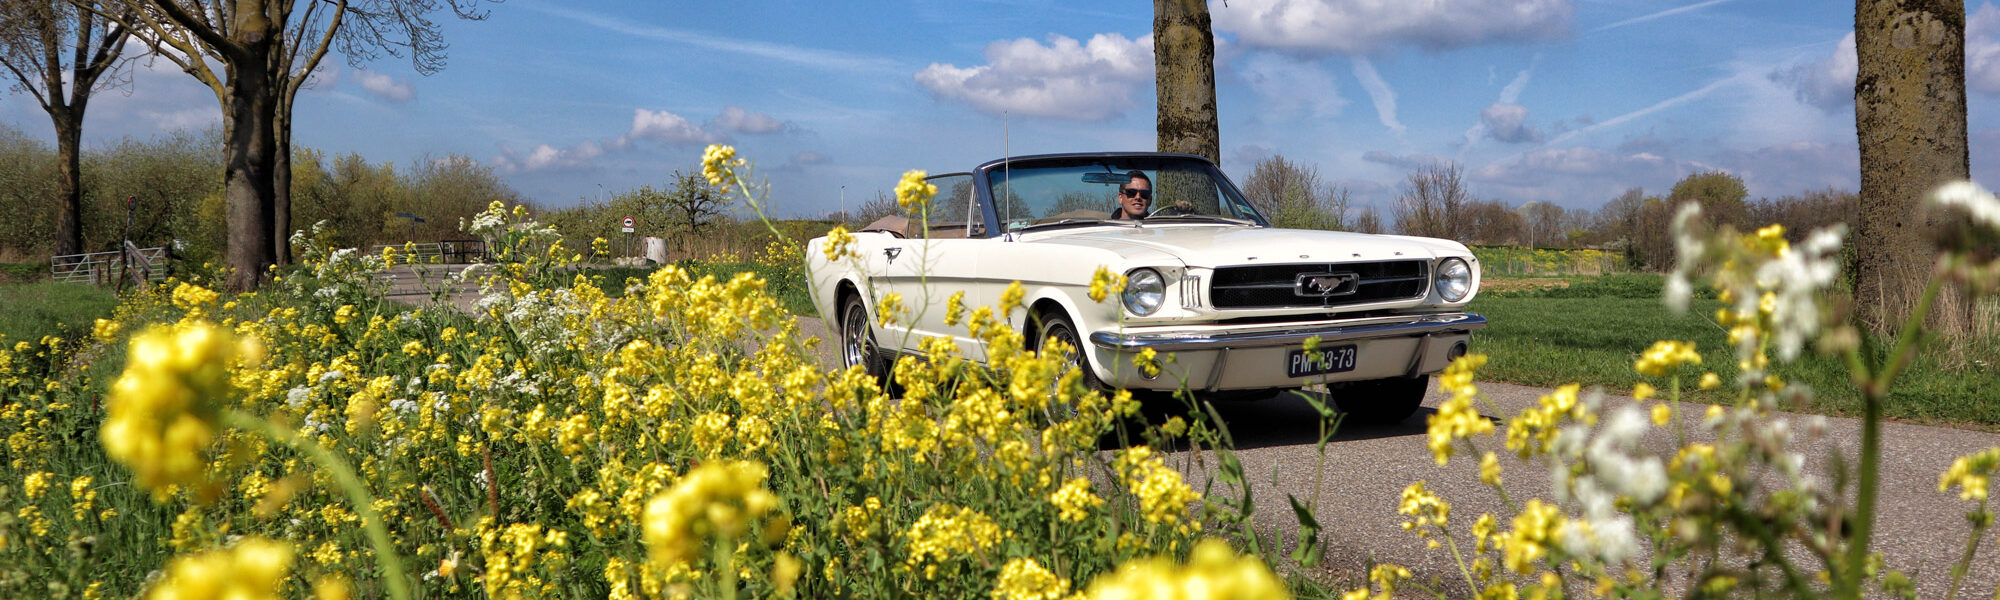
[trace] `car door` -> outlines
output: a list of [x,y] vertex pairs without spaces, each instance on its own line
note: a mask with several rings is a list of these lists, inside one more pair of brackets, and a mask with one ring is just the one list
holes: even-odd
[[963,323],[948,325],[948,298],[964,291],[963,306],[968,310],[995,302],[987,285],[982,285],[978,271],[981,254],[996,244],[994,240],[986,239],[983,215],[976,204],[971,173],[954,173],[927,178],[939,191],[924,212],[913,219],[905,237],[883,249],[887,286],[901,297],[909,312],[888,329],[883,345],[911,352],[919,351],[922,338],[940,336],[950,337],[969,360],[984,360],[983,347],[972,338]]

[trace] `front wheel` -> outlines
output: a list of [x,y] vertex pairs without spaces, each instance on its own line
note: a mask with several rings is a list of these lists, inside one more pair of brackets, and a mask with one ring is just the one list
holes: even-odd
[[1391,424],[1403,422],[1418,410],[1427,392],[1430,376],[1425,375],[1414,377],[1398,377],[1354,382],[1338,385],[1330,390],[1333,400],[1340,411],[1353,421],[1365,424]]
[[849,295],[841,311],[840,330],[842,364],[844,368],[862,364],[868,374],[880,381],[887,381],[888,367],[881,357],[870,327],[870,318],[865,305],[859,295]]

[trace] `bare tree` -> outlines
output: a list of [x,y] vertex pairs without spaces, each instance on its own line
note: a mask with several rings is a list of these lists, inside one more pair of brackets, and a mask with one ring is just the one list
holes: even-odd
[[1462,169],[1456,162],[1440,161],[1428,164],[1409,174],[1403,190],[1398,196],[1394,209],[1397,230],[1403,234],[1450,239],[1459,239],[1461,223],[1461,209],[1471,198],[1463,186]]
[[33,96],[52,121],[57,140],[58,158],[58,202],[55,253],[61,255],[82,253],[82,222],[83,202],[80,167],[80,139],[85,112],[93,93],[117,82],[116,72],[129,31],[113,21],[57,0],[10,0],[0,4],[0,63],[15,81],[15,87]]
[[1523,225],[1522,242],[1531,248],[1566,245],[1567,235],[1566,212],[1560,207],[1546,202],[1529,202],[1516,209]]
[[1360,233],[1379,234],[1384,232],[1379,212],[1373,205],[1361,208],[1357,211],[1348,228],[1351,231]]
[[1460,240],[1470,244],[1491,245],[1514,245],[1523,243],[1523,233],[1524,225],[1522,216],[1498,200],[1468,201],[1459,210],[1459,224]]
[[211,89],[224,113],[225,197],[229,227],[225,263],[231,270],[227,286],[240,292],[257,288],[267,267],[276,264],[289,227],[289,192],[279,207],[278,182],[289,183],[289,155],[292,98],[335,45],[356,64],[384,53],[398,57],[407,51],[420,74],[442,69],[445,45],[432,14],[448,9],[462,18],[483,18],[473,10],[480,0],[68,0],[102,17],[114,19],[153,50]]
[[672,176],[673,190],[663,197],[666,218],[671,226],[691,234],[698,234],[706,227],[710,226],[724,215],[723,210],[727,205],[723,196],[698,173],[675,171]]
[[[1877,332],[1886,332],[1913,308],[1931,271],[1932,248],[1926,240],[1937,225],[1918,212],[1923,198],[1939,184],[1969,178],[1965,66],[1965,3],[1961,0],[1857,0],[1854,26],[1858,68],[1855,90],[1855,113],[1861,168],[1860,208],[1855,259],[1855,297],[1860,321]],[[1955,295],[1945,295],[1934,313],[1933,328],[1949,332],[1968,331],[1972,322],[1969,304],[1961,307]]]
[[1157,142],[1159,151],[1180,152],[1204,156],[1220,164],[1219,135],[1214,72],[1215,46],[1210,14],[1205,0],[1154,0],[1155,15],[1154,28],[1157,98]]

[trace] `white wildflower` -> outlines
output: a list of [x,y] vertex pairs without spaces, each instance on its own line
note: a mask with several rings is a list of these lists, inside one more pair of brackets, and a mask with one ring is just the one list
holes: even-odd
[[2000,198],[1977,184],[1969,181],[1963,181],[1946,184],[1933,192],[1929,203],[1934,206],[1962,209],[1970,215],[1972,221],[1986,228],[2000,231]]

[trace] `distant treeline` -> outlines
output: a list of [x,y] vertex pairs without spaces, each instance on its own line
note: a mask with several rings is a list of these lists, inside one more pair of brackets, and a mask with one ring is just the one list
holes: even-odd
[[[329,157],[317,150],[299,147],[292,158],[294,230],[305,230],[324,220],[339,246],[355,246],[421,240],[458,238],[459,220],[484,209],[490,202],[520,203],[521,198],[488,168],[469,158],[453,156],[418,161],[408,166],[370,162],[356,153]],[[208,260],[220,255],[226,239],[221,142],[218,131],[180,132],[149,140],[127,140],[85,152],[81,160],[84,198],[83,232],[86,252],[114,250],[126,232],[126,199],[135,199],[129,228],[132,241],[143,247],[175,245],[180,255],[190,260]],[[23,132],[0,124],[0,262],[43,260],[53,251],[57,163],[53,147]],[[420,224],[396,214],[407,213],[426,220]]]

